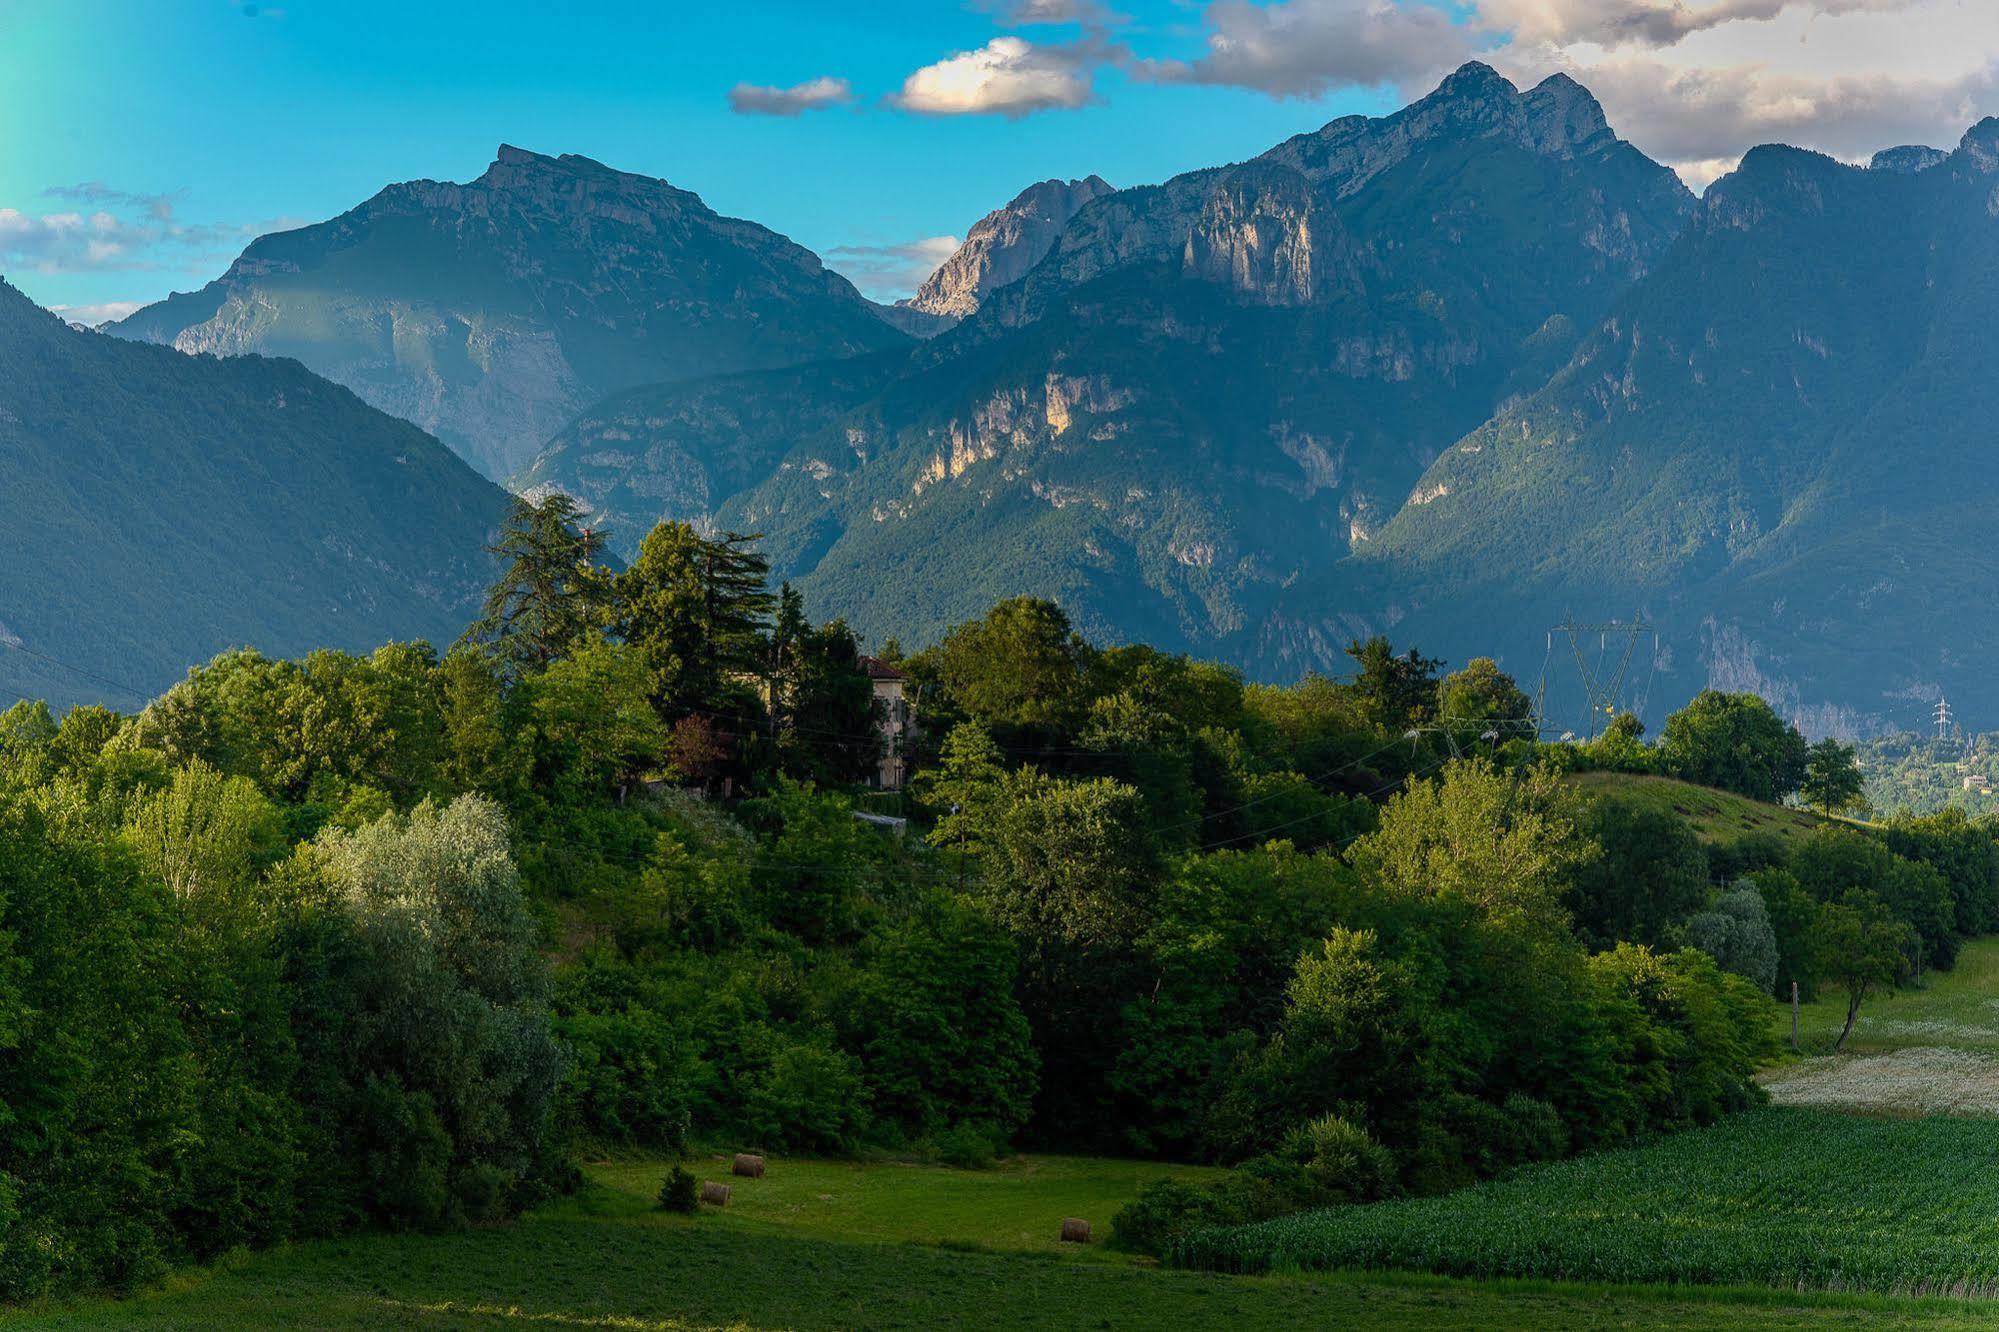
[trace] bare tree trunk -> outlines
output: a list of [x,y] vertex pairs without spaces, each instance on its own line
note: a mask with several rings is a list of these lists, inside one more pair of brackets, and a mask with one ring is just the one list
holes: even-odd
[[1833,1048],[1834,1054],[1839,1052],[1854,1026],[1863,996],[1863,991],[1852,991],[1850,995],[1848,1011],[1843,1029]]

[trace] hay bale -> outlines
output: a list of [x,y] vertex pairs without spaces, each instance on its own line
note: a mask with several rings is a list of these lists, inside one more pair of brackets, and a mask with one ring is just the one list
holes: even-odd
[[1091,1225],[1086,1219],[1071,1217],[1062,1220],[1060,1237],[1061,1241],[1067,1243],[1089,1243],[1091,1236]]
[[733,1174],[740,1177],[759,1178],[764,1177],[766,1166],[765,1158],[760,1155],[745,1153],[736,1153],[732,1165]]
[[722,1208],[728,1204],[731,1194],[731,1186],[711,1181],[704,1181],[701,1190],[701,1202]]

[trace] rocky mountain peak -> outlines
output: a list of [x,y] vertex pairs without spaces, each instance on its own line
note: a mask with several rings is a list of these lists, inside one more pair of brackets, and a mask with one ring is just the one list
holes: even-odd
[[1591,148],[1601,142],[1615,139],[1601,105],[1589,90],[1567,75],[1558,73],[1545,80],[1522,98],[1530,140],[1539,151],[1553,155]]
[[1986,174],[1999,173],[1999,117],[1988,117],[1970,128],[1964,136],[1954,156],[1972,170]]
[[1915,174],[1947,161],[1949,154],[1943,150],[1923,145],[1906,145],[1885,149],[1875,154],[1869,162],[1869,170],[1908,174]]
[[1393,115],[1377,119],[1350,115],[1279,145],[1262,157],[1294,167],[1316,182],[1332,184],[1339,195],[1352,195],[1429,143],[1489,138],[1508,140],[1536,153],[1565,160],[1605,151],[1620,143],[1595,97],[1576,80],[1558,73],[1524,94],[1489,65],[1472,61],[1446,77],[1434,92]]
[[1049,179],[1029,186],[1005,206],[987,215],[972,227],[964,244],[924,282],[915,297],[898,305],[925,313],[959,320],[973,313],[992,290],[1017,281],[1045,257],[1071,219],[1088,203],[1114,192],[1114,187],[1095,174],[1080,180]]

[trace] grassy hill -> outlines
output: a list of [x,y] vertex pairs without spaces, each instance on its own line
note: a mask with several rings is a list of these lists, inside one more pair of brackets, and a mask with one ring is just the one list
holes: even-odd
[[1573,781],[1589,794],[1607,796],[1647,809],[1675,814],[1689,822],[1703,841],[1713,845],[1728,845],[1752,836],[1773,836],[1787,840],[1807,835],[1826,820],[1807,811],[1760,802],[1736,794],[1658,776],[1602,772],[1577,773]]

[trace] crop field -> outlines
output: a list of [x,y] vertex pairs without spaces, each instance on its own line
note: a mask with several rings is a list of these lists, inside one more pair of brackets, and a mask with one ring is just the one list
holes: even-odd
[[1187,1265],[1237,1272],[1403,1269],[1477,1278],[1509,1277],[1604,1282],[1760,1285],[1794,1290],[1929,1293],[1978,1298],[1999,1296],[1999,1125],[1976,1119],[1881,1119],[1773,1107],[1640,1147],[1535,1168],[1449,1197],[1342,1208],[1194,1237],[1179,1256]]
[[[78,1332],[242,1332],[303,1328],[324,1332],[386,1328],[545,1332],[817,1332],[838,1329],[1169,1329],[1225,1326],[1237,1332],[1295,1332],[1301,1328],[1786,1328],[1999,1328],[1999,1304],[1731,1288],[1700,1290],[1504,1281],[1465,1281],[1389,1272],[1250,1277],[1161,1269],[1102,1248],[1050,1245],[1042,1219],[1069,1211],[1096,1218],[1159,1167],[1089,1158],[1023,1157],[979,1173],[900,1164],[775,1160],[766,1180],[740,1182],[728,1209],[679,1218],[650,1206],[664,1162],[593,1164],[585,1192],[502,1227],[435,1235],[368,1234],[232,1258],[131,1297],[0,1311],[0,1327]],[[706,1177],[723,1173],[712,1159],[694,1167]]]

